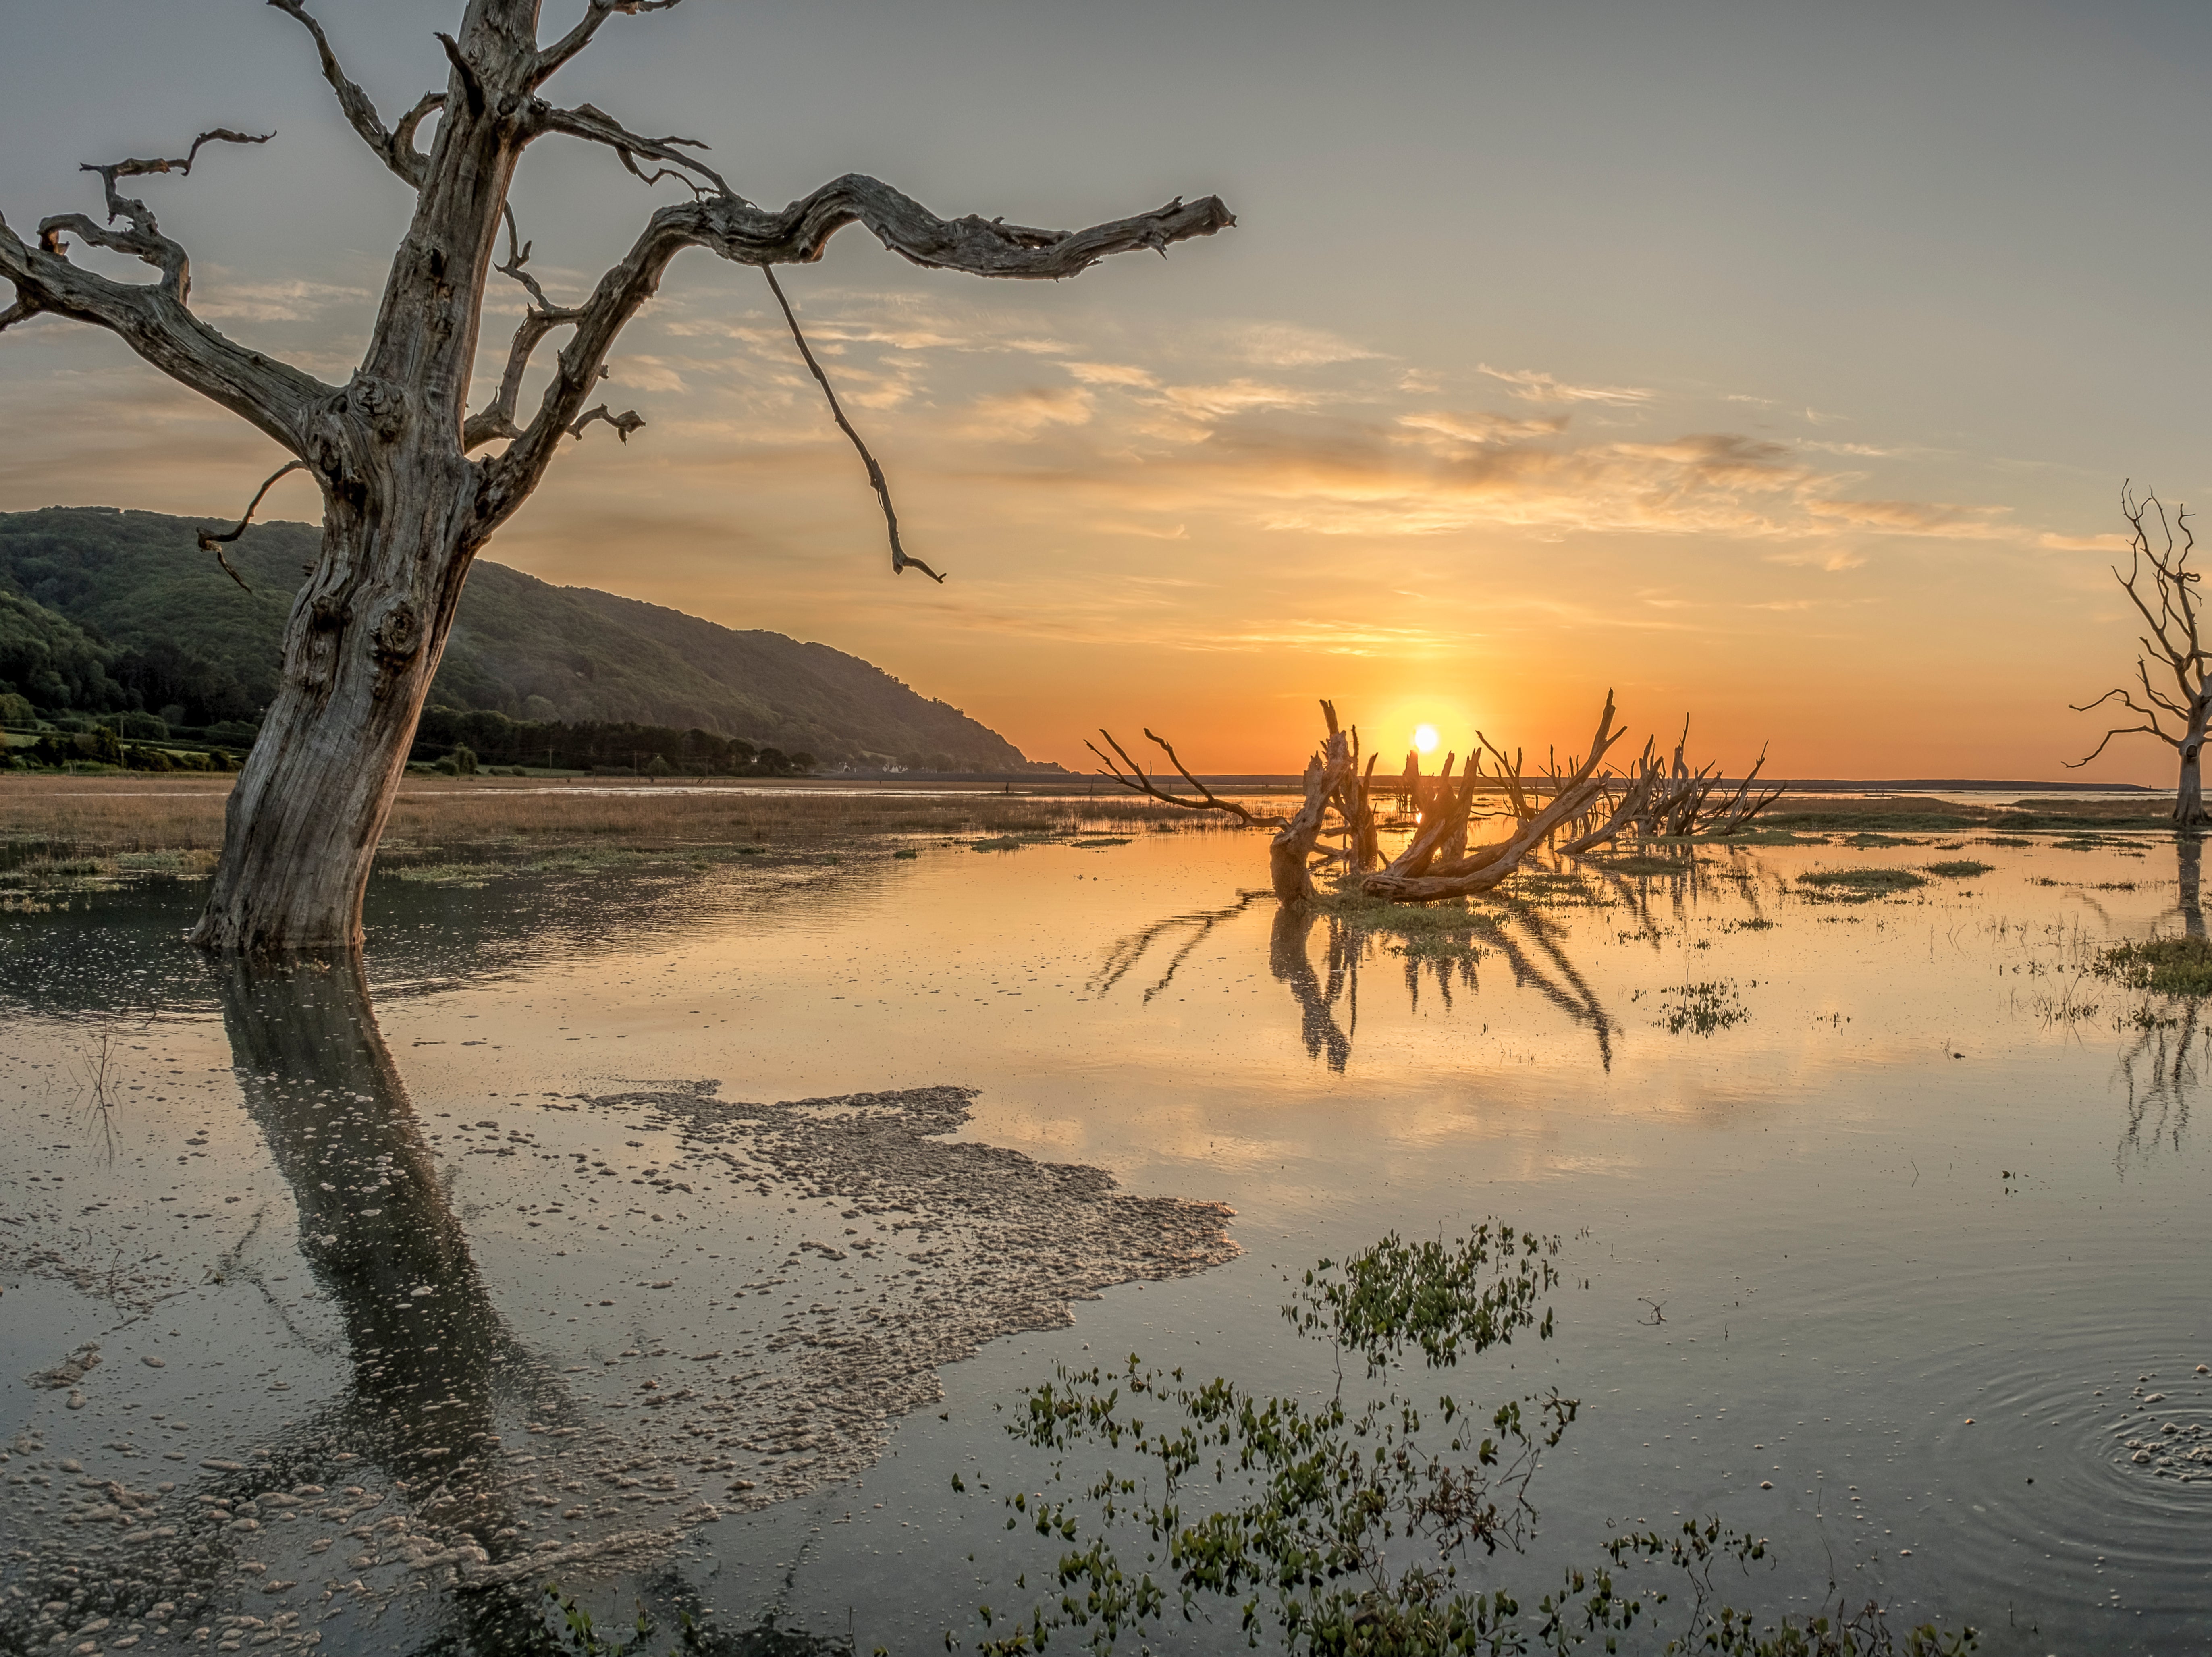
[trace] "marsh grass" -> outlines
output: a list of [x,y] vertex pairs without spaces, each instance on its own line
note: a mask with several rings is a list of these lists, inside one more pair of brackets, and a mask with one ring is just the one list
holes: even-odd
[[2129,987],[2167,995],[2196,998],[2212,994],[2212,942],[2191,937],[2166,937],[2118,944],[2102,952],[2094,970]]
[[1658,1005],[1662,1017],[1656,1022],[1674,1035],[1689,1032],[1705,1037],[1747,1019],[1750,1014],[1741,1000],[1735,980],[1714,980],[1680,985],[1662,992]]
[[1808,901],[1844,903],[1862,903],[1927,884],[1924,876],[1901,867],[1867,867],[1863,868],[1813,871],[1796,877],[1801,896]]
[[[1124,837],[1140,832],[1239,832],[1242,826],[1215,812],[1200,817],[1139,798],[1073,793],[859,792],[833,786],[780,792],[736,786],[684,791],[633,786],[617,793],[527,779],[434,780],[409,778],[388,821],[378,862],[388,872],[418,864],[457,865],[529,858],[557,849],[609,848],[630,853],[706,852],[719,856],[825,849],[855,841],[976,836],[1018,838]],[[221,849],[228,782],[210,777],[179,779],[133,775],[101,778],[42,775],[0,779],[0,873],[34,864],[130,853],[214,853]]]
[[1640,852],[1626,855],[1589,859],[1593,865],[1606,872],[1634,877],[1673,876],[1686,875],[1694,871],[1695,861],[1688,857],[1670,857]]
[[1925,865],[1926,872],[1944,878],[1972,878],[1991,871],[1994,866],[1977,859],[1961,859],[1940,861]]

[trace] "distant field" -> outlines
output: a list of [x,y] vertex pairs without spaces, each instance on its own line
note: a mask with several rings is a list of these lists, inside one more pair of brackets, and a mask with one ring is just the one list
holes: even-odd
[[[404,784],[386,832],[385,851],[402,856],[455,848],[597,844],[641,849],[767,843],[812,844],[876,835],[1073,833],[1091,829],[1235,828],[1220,814],[1185,811],[1075,780],[1015,791],[988,786],[811,783],[659,786],[501,778],[410,780]],[[36,842],[84,853],[212,851],[220,848],[228,778],[36,775],[0,778],[0,840]],[[2165,801],[2055,798],[1978,804],[1895,796],[1787,798],[1757,823],[1764,833],[2078,832],[2086,829],[2155,829],[2166,827]],[[1284,796],[1248,797],[1270,811],[1284,809]]]
[[[1048,794],[987,787],[890,790],[878,784],[666,786],[551,783],[527,779],[410,780],[403,787],[385,834],[384,850],[396,854],[473,847],[600,844],[641,849],[762,843],[813,844],[859,836],[923,833],[1063,834],[1089,829],[1223,827],[1225,820],[1103,792],[1095,799],[1078,783]],[[220,847],[230,779],[74,776],[0,777],[0,840],[42,843],[83,853],[213,851]]]

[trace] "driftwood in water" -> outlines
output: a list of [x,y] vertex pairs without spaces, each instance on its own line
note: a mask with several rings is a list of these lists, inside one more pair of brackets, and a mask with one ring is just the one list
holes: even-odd
[[[1250,826],[1279,826],[1285,819],[1258,815],[1240,803],[1218,798],[1184,767],[1171,744],[1146,727],[1144,736],[1162,749],[1180,774],[1197,791],[1200,798],[1192,800],[1159,789],[1110,732],[1102,728],[1100,734],[1128,768],[1127,774],[1115,761],[1086,739],[1085,746],[1108,765],[1100,774],[1121,786],[1182,810],[1213,810],[1233,816]],[[1332,732],[1334,727],[1333,713],[1330,719]]]
[[1569,767],[1552,799],[1527,819],[1508,841],[1446,860],[1437,860],[1436,851],[1455,835],[1462,840],[1480,774],[1471,766],[1449,811],[1424,828],[1407,850],[1386,869],[1361,878],[1358,888],[1364,895],[1399,901],[1433,901],[1492,889],[1515,871],[1521,862],[1556,831],[1589,810],[1601,793],[1601,770],[1607,755],[1625,732],[1613,728],[1614,704],[1609,691],[1588,755]]
[[1699,835],[1724,837],[1738,833],[1784,794],[1785,783],[1754,792],[1766,757],[1765,750],[1731,796],[1717,803],[1712,798],[1721,784],[1717,761],[1692,770],[1686,759],[1688,725],[1687,719],[1670,762],[1658,756],[1650,743],[1632,765],[1627,791],[1604,823],[1560,847],[1562,853],[1576,856],[1611,842],[1625,831],[1675,837]]

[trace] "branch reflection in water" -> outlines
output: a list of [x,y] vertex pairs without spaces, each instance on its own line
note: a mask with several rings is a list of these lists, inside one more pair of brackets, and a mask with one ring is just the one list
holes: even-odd
[[[1404,906],[1351,898],[1315,906],[1284,906],[1273,917],[1268,948],[1270,975],[1288,989],[1300,1012],[1300,1039],[1307,1054],[1341,1073],[1349,1063],[1357,1028],[1361,967],[1379,954],[1398,956],[1410,1006],[1418,1011],[1425,978],[1450,1011],[1455,990],[1480,992],[1477,963],[1485,953],[1495,953],[1512,973],[1516,986],[1533,988],[1594,1036],[1602,1064],[1609,1071],[1618,1025],[1566,950],[1564,929],[1529,901],[1479,901],[1473,905]],[[1089,986],[1092,993],[1108,994],[1149,959],[1153,977],[1141,994],[1147,1003],[1165,991],[1195,952],[1219,928],[1271,895],[1262,890],[1242,893],[1233,904],[1168,916],[1115,941]],[[1316,966],[1314,932],[1324,927],[1320,968]]]

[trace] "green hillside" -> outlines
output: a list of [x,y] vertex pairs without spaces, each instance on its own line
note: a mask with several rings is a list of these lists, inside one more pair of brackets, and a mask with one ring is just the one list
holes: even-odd
[[[477,562],[428,701],[434,707],[505,714],[510,719],[696,729],[841,763],[933,763],[938,768],[1006,772],[1028,767],[1019,751],[988,728],[848,653],[763,630],[738,631],[664,608],[590,589],[557,587],[495,562]],[[253,721],[276,691],[283,622],[294,592],[319,545],[318,527],[283,522],[251,527],[230,555],[254,592],[241,591],[195,543],[198,520],[100,507],[56,507],[0,516],[0,695],[21,695],[44,714],[140,709],[191,728]]]

